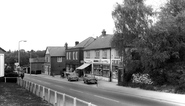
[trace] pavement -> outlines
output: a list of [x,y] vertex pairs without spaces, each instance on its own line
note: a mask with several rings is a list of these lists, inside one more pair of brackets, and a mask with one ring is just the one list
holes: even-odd
[[[102,89],[114,92],[124,93],[126,95],[130,95],[136,97],[154,100],[165,102],[169,102],[182,105],[183,106],[185,106],[185,94],[177,94],[161,92],[146,90],[141,89],[139,88],[135,88],[120,86],[118,86],[116,82],[110,82],[102,80],[98,80],[98,85],[95,87]],[[60,81],[61,80],[66,80],[66,78],[61,78],[60,75],[57,75],[54,77],[44,74],[38,74],[34,76],[39,76],[51,79],[52,77],[52,79],[56,79]]]

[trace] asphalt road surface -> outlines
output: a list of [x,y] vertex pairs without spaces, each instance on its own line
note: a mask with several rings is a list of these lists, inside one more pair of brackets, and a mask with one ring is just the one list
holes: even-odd
[[47,77],[33,76],[28,75],[23,79],[31,81],[44,86],[50,88],[59,92],[67,94],[72,96],[92,103],[99,106],[181,106],[176,104],[162,101],[154,100],[146,98],[140,97],[136,97],[132,95],[129,95],[129,92],[125,91],[126,92],[127,92],[126,94],[118,92],[97,88],[96,85],[92,84],[85,84],[81,81],[75,82],[70,82],[65,79],[55,79]]

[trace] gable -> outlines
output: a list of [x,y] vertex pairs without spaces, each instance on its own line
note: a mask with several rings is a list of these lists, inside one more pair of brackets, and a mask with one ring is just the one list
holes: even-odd
[[49,50],[47,48],[46,53],[47,54],[49,54]]
[[0,47],[0,53],[5,53],[6,51]]
[[46,51],[46,55],[47,53],[51,56],[65,56],[65,47],[55,46],[50,47],[52,46],[48,47],[47,47]]

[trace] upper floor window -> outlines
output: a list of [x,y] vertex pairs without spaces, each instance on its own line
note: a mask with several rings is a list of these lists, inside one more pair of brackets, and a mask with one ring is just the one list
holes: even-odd
[[62,57],[57,57],[57,62],[62,62]]
[[76,58],[75,56],[75,52],[73,52],[73,60],[77,59]]
[[118,51],[115,51],[115,54],[114,59],[119,59],[119,55]]
[[66,52],[66,58],[68,61],[68,52]]
[[76,60],[78,60],[78,52],[76,52]]
[[99,59],[100,57],[100,52],[101,51],[97,50],[95,52],[95,59]]
[[102,58],[105,59],[107,59],[107,50],[103,50],[103,54]]
[[86,51],[86,58],[90,58],[90,51]]
[[68,52],[69,54],[68,53],[69,57],[68,59],[70,60],[71,58],[71,52]]

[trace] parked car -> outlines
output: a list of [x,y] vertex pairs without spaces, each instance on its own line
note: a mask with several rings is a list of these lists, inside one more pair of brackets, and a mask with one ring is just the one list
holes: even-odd
[[79,79],[78,75],[74,73],[73,74],[69,74],[67,78],[68,78],[68,81],[78,81]]
[[97,84],[98,82],[94,75],[90,74],[85,74],[84,78],[83,79],[84,83],[88,83],[86,84],[91,83]]

